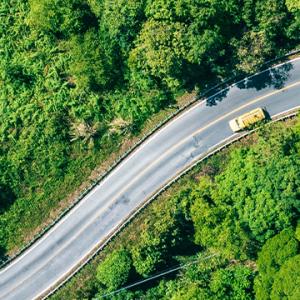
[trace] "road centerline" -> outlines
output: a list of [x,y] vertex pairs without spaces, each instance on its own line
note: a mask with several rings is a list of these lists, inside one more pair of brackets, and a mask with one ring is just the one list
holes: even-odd
[[[135,178],[122,188],[120,192],[109,201],[101,210],[101,214],[98,214],[79,231],[79,233],[69,240],[67,244],[53,255],[36,271],[34,273],[39,271],[53,259],[57,254],[61,252],[66,248],[85,230],[99,217],[101,216],[103,209],[105,209],[111,205],[129,188],[143,175],[147,173],[154,165],[158,163],[166,157],[170,153],[175,149],[179,147],[192,137],[200,133],[219,122],[225,119],[229,116],[251,105],[274,95],[294,87],[300,85],[300,81],[299,81],[280,89],[274,91],[263,96],[258,97],[249,102],[246,103],[219,118],[215,120],[195,131],[187,137],[178,143],[174,145],[169,149],[161,156],[150,164],[139,174],[140,176]],[[29,278],[31,276],[28,276],[21,282],[8,292],[5,296],[10,292],[14,290]],[[68,272],[64,273],[67,274]]]

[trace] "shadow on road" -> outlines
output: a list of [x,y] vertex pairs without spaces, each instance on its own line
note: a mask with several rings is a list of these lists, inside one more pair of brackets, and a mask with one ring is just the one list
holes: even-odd
[[275,69],[269,69],[259,74],[246,79],[237,84],[237,87],[241,89],[245,89],[254,88],[258,91],[265,88],[270,87],[272,87],[276,89],[280,89],[284,87],[285,82],[287,81],[289,77],[289,73],[293,68],[292,64],[288,63],[281,66]]
[[[270,88],[272,87],[276,89],[280,89],[284,87],[285,83],[290,77],[289,72],[293,69],[293,65],[291,63],[287,63],[274,69],[268,69],[256,75],[249,77],[247,77],[235,85],[240,89],[247,89],[254,88],[258,91],[268,87]],[[223,85],[210,91],[207,95],[207,106],[214,106],[226,98],[230,87],[225,87],[225,89]]]
[[213,95],[208,97],[206,102],[207,106],[213,106],[217,105],[217,103],[222,101],[225,97],[226,98],[228,92],[230,88],[229,87],[227,88],[220,90],[222,91],[217,91],[217,89],[214,90],[215,93],[217,93]]

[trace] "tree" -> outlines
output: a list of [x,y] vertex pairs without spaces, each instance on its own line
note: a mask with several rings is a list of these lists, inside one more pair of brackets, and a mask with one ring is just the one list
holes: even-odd
[[0,214],[4,211],[12,204],[15,199],[16,196],[15,195],[11,188],[8,186],[0,183]]
[[51,0],[38,1],[34,0],[30,0],[30,13],[27,20],[30,25],[41,30],[50,31],[56,32],[59,29],[61,21],[61,15],[57,14],[60,12],[60,5],[59,1]]
[[274,277],[274,284],[273,282],[270,298],[273,300],[281,300],[286,299],[295,300],[300,298],[300,254],[290,258],[284,262],[280,269]]
[[188,286],[184,287],[179,290],[174,292],[174,293],[170,299],[173,300],[188,300],[192,299],[197,300],[206,300],[211,299],[208,292],[204,289],[198,286],[196,285],[198,284],[189,284]]
[[68,1],[60,0],[29,0],[30,7],[30,11],[27,18],[27,22],[30,26],[38,31],[43,31],[48,33],[52,33],[57,35],[62,34],[65,36],[69,36],[72,34],[85,32],[88,28],[96,26],[97,22],[96,18],[85,1],[77,0],[72,0]]
[[143,73],[145,76],[156,77],[162,80],[169,88],[174,90],[180,86],[180,82],[179,77],[182,70],[182,57],[186,50],[185,43],[186,27],[184,24],[177,22],[172,23],[163,21],[158,21],[151,19],[144,24],[137,41],[136,47],[130,52],[129,59],[129,66],[132,72]]
[[191,216],[195,230],[195,242],[201,246],[213,249],[217,252],[221,252],[223,256],[230,258],[234,256],[244,256],[247,251],[249,239],[237,220],[234,208],[228,205],[223,205],[221,200],[216,201],[213,195],[213,190],[218,187],[207,178],[201,178],[199,185],[193,192],[191,196],[193,203],[191,206]]
[[114,104],[113,106],[115,115],[116,115],[128,121],[136,126],[130,126],[134,129],[138,129],[144,122],[150,114],[153,114],[169,104],[173,98],[167,93],[154,86],[149,90],[144,88],[140,86],[140,90],[138,90],[133,87],[127,91],[121,90],[122,91],[117,91],[112,95],[108,96],[112,99],[114,99]]
[[125,68],[126,62],[128,58],[129,51],[133,48],[134,44],[133,42],[138,34],[145,20],[144,11],[145,1],[139,0],[120,0],[116,1],[104,0],[103,3],[102,13],[100,27],[100,34],[107,53],[111,53],[115,56],[116,64],[121,68]]
[[145,277],[149,276],[152,273],[156,270],[158,266],[164,263],[165,247],[164,242],[166,242],[159,237],[154,237],[148,233],[143,233],[142,237],[142,241],[140,241],[138,245],[132,248],[131,252],[133,260],[133,264],[137,272],[138,273]]
[[283,229],[293,224],[300,210],[299,203],[297,199],[300,174],[300,169],[299,160],[295,152],[295,143],[297,140],[292,132],[285,132],[278,127],[278,131],[264,131],[257,145],[249,149],[242,149],[233,152],[230,161],[228,165],[222,174],[216,178],[217,189],[213,191],[212,198],[216,200],[220,205],[225,202],[230,206],[234,206],[237,217],[244,230],[252,235],[259,242],[263,242],[267,239]]
[[210,288],[213,294],[213,299],[243,300],[248,300],[253,299],[252,289],[253,281],[253,272],[250,268],[243,266],[238,265],[215,271],[212,275],[212,279],[210,284]]
[[256,297],[258,299],[268,299],[272,288],[273,283],[277,273],[283,264],[290,258],[296,255],[298,251],[299,247],[299,243],[294,236],[294,232],[293,228],[287,228],[266,242],[258,256],[258,260],[257,261],[259,273],[255,280],[255,285],[254,285]]
[[238,23],[240,19],[236,13],[238,9],[238,4],[236,0],[226,1],[188,1],[160,0],[148,2],[145,9],[145,13],[148,18],[144,24],[137,40],[136,47],[130,52],[129,61],[129,65],[132,73],[141,73],[147,76],[153,77],[157,80],[161,81],[173,91],[181,87],[187,87],[194,86],[200,79],[204,80],[212,74],[223,72],[222,67],[216,66],[215,62],[225,58],[227,35],[232,34],[232,25]]
[[257,25],[259,31],[264,31],[269,41],[274,43],[274,45],[278,45],[275,49],[279,48],[285,40],[285,35],[284,31],[285,25],[290,23],[285,2],[284,0],[275,1],[271,0],[260,0],[255,3],[255,13]]
[[131,258],[129,253],[126,249],[122,248],[114,251],[109,255],[108,255],[102,263],[100,263],[97,269],[97,276],[96,274],[97,279],[100,283],[104,284],[109,291],[115,290],[127,282],[132,266]]
[[70,52],[70,74],[75,84],[81,90],[87,89],[98,90],[102,90],[111,84],[113,79],[112,63],[109,57],[106,57],[101,46],[98,33],[94,30],[90,30],[85,33],[83,37],[77,37],[75,36],[71,39],[70,44],[71,51]]
[[134,266],[137,272],[141,275],[145,277],[149,276],[152,273],[160,266],[166,263],[168,258],[168,254],[172,246],[174,246],[174,243],[178,243],[179,228],[176,225],[176,220],[169,214],[165,215],[167,216],[162,216],[162,218],[154,223],[152,223],[148,220],[145,222],[147,230],[143,230],[140,237],[139,241],[136,245],[132,247],[131,252]]
[[297,41],[298,42],[300,38],[299,39],[300,33],[300,6],[299,1],[290,0],[286,0],[286,4],[288,11],[292,14],[294,18],[293,22],[291,22],[290,26],[286,29],[287,33],[287,36],[292,39]]
[[266,58],[271,57],[273,46],[267,38],[265,32],[261,31],[262,32],[249,31],[244,34],[241,40],[235,40],[234,44],[236,45],[237,49],[237,58],[239,62],[237,66],[238,69],[246,73],[253,73],[259,69]]
[[137,272],[144,277],[148,276],[160,267],[171,260],[170,253],[180,245],[188,237],[184,231],[182,224],[184,218],[180,207],[178,204],[178,199],[172,199],[172,209],[163,209],[155,212],[156,217],[154,222],[149,218],[146,219],[143,225],[143,229],[138,241],[131,249],[133,264]]

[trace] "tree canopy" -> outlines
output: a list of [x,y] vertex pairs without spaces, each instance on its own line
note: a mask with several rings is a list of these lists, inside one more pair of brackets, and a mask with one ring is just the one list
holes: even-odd
[[[244,141],[238,146],[233,146],[227,154],[220,154],[203,163],[195,172],[182,178],[173,191],[151,204],[147,211],[129,230],[125,235],[130,238],[121,241],[127,245],[132,261],[133,277],[127,279],[126,285],[179,266],[177,271],[131,289],[114,295],[114,299],[160,299],[167,300],[198,299],[202,300],[229,299],[260,299],[264,300],[299,299],[300,212],[299,207],[299,170],[300,130],[298,118],[290,128],[285,124],[274,124],[259,131],[249,145]],[[107,290],[99,289],[97,296],[105,294]],[[107,262],[102,262],[98,267],[102,269]],[[113,261],[110,253],[106,258]]]
[[118,288],[123,285],[127,281],[132,267],[131,264],[131,258],[129,252],[125,249],[119,249],[112,252],[110,256],[106,258],[98,268],[96,277],[98,281],[106,286],[108,290],[114,290]]
[[[255,283],[255,287],[256,295],[257,299],[269,299],[271,292],[273,289],[274,279],[279,277],[278,273],[282,266],[289,258],[294,257],[298,253],[299,249],[299,242],[295,238],[295,231],[291,228],[286,228],[281,232],[277,235],[273,237],[266,242],[258,256],[258,262],[259,274],[256,279]],[[275,289],[280,289],[277,281]],[[295,279],[299,274],[295,273]]]
[[[2,193],[0,200],[0,247],[9,250],[19,248],[33,232],[53,216],[53,210],[82,184],[92,171],[117,150],[125,139],[139,133],[146,121],[157,112],[175,103],[178,93],[194,90],[200,91],[233,75],[255,72],[264,61],[293,49],[300,41],[300,22],[298,1],[288,0],[148,0],[3,0],[0,4],[0,144],[0,185]],[[284,158],[273,166],[267,163],[264,170],[257,179],[257,183],[269,185],[267,189],[244,199],[232,199],[224,194],[212,192],[212,203],[226,196],[228,202],[237,200],[239,204],[226,215],[226,208],[219,206],[210,211],[211,218],[221,214],[225,223],[233,222],[232,216],[238,213],[244,221],[240,224],[235,224],[235,234],[221,227],[216,228],[225,241],[229,236],[244,235],[243,247],[247,247],[247,235],[254,235],[257,242],[262,242],[277,231],[290,224],[298,208],[294,205],[295,186],[298,174],[292,161]],[[273,204],[280,217],[277,223],[268,210]],[[265,207],[251,207],[251,201],[256,197]],[[243,175],[257,166],[253,162],[248,162]],[[242,186],[237,185],[235,193],[249,193]],[[243,153],[236,154],[236,162],[243,160]],[[254,178],[246,177],[247,185],[254,183]],[[285,208],[275,203],[279,199],[285,203]],[[227,179],[225,174],[219,184],[226,184]],[[249,208],[249,212],[243,212],[244,203]],[[282,172],[280,168],[287,168],[287,173]],[[275,183],[270,179],[275,173]],[[280,182],[281,186],[272,190]],[[208,205],[199,201],[198,205]],[[266,212],[266,221],[262,216]]]

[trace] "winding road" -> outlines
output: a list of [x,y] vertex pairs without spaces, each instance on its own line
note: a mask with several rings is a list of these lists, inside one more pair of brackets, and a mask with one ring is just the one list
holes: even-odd
[[178,116],[149,138],[121,163],[48,232],[21,255],[0,271],[0,299],[30,300],[44,296],[76,267],[97,247],[119,227],[121,223],[148,199],[165,185],[217,145],[235,136],[229,128],[228,121],[233,118],[257,107],[265,107],[271,117],[289,110],[300,107],[300,58],[298,58],[247,78],[230,87],[218,92],[205,100],[196,104]]

